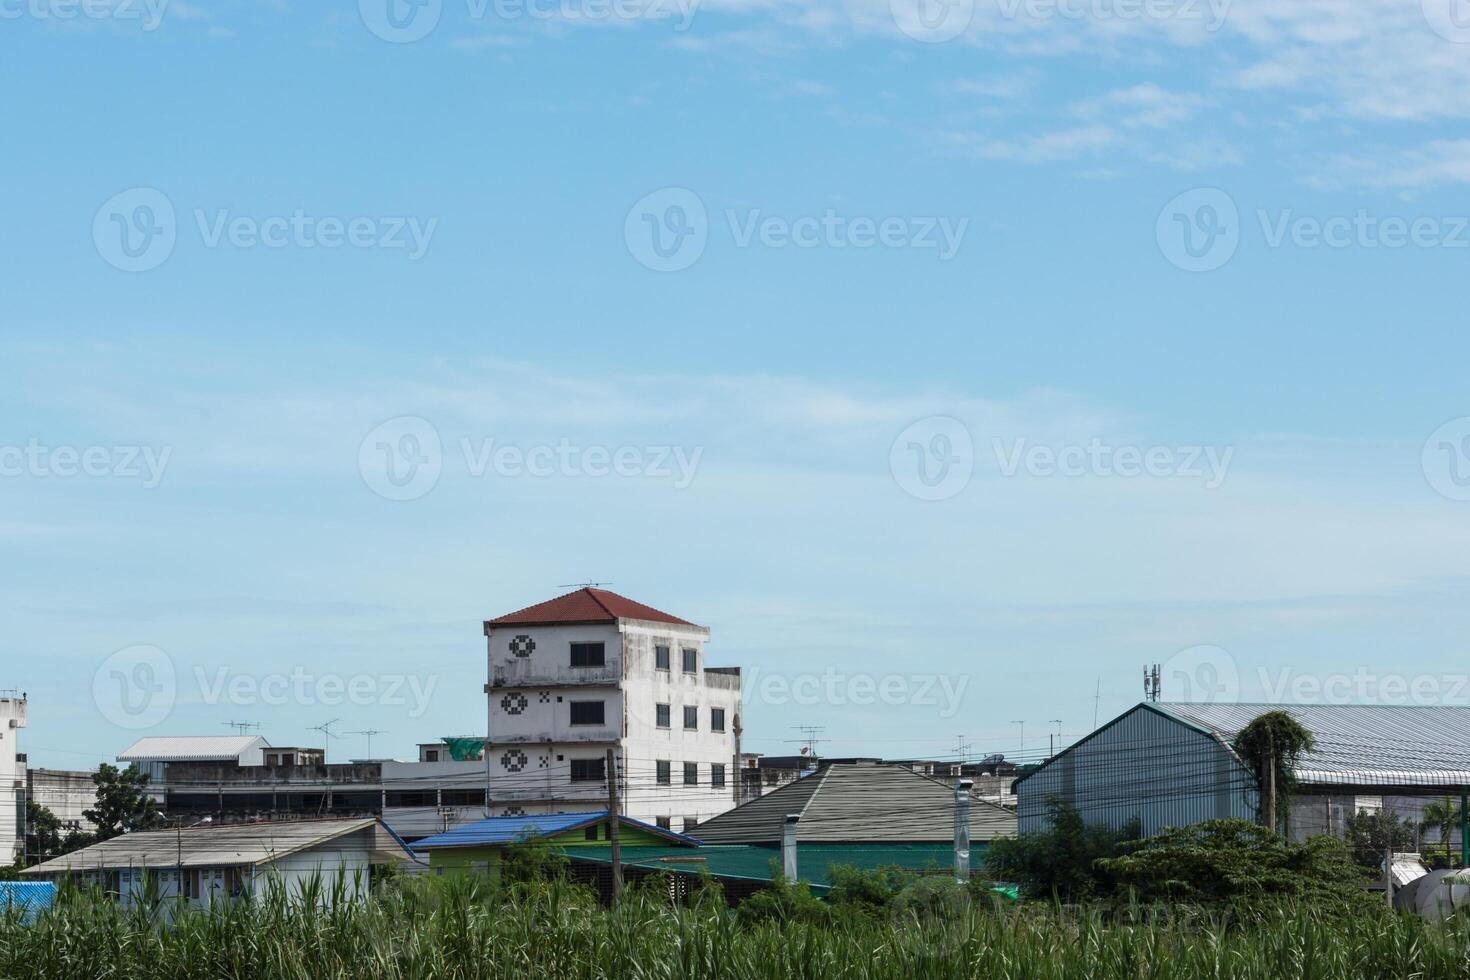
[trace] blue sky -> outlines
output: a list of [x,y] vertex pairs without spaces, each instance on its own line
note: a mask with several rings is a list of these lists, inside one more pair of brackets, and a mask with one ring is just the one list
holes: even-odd
[[[1072,739],[1136,701],[1142,664],[1166,663],[1165,697],[1233,670],[1232,696],[1257,698],[1351,675],[1421,681],[1421,699],[1460,699],[1464,657],[1470,458],[1463,289],[1470,252],[1470,13],[1448,0],[1161,2],[1010,0],[666,3],[605,18],[595,0],[398,7],[412,42],[383,27],[386,7],[350,2],[13,0],[0,6],[0,77],[9,92],[0,167],[0,410],[0,528],[5,634],[0,683],[32,694],[31,764],[69,768],[108,759],[139,734],[225,733],[227,720],[256,721],[276,744],[320,741],[310,726],[383,730],[373,750],[406,756],[414,743],[483,727],[481,621],[589,578],[713,628],[711,660],[747,666],[747,747],[782,753],[804,723],[824,726],[828,752],[943,756],[962,733],[975,751],[1038,752],[1050,730]],[[166,713],[140,729],[97,700],[141,659],[175,673]],[[363,698],[261,700],[259,685],[301,673],[362,683]],[[393,456],[432,459],[419,487],[384,483]],[[1156,471],[1122,476],[1108,462],[1120,448],[1158,453]],[[56,449],[105,451],[92,475],[67,475]],[[821,686],[801,703],[759,684],[772,676]],[[539,446],[558,459],[544,476],[526,463]],[[331,743],[334,755],[364,754],[364,736]],[[892,705],[863,692],[894,676]],[[598,463],[624,448],[623,476]]]

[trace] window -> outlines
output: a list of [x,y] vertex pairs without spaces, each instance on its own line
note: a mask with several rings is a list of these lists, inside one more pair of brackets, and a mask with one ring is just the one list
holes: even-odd
[[698,824],[697,818],[687,816],[682,818],[682,832],[687,834],[693,831],[697,828]]
[[726,768],[724,764],[711,764],[711,774],[710,785],[717,788],[725,786],[725,776]]
[[435,762],[439,761],[439,754],[438,750],[427,750],[425,754],[425,762]]
[[697,664],[698,650],[691,648],[684,648],[682,651],[682,668],[684,673],[697,673],[698,668]]
[[436,806],[438,802],[437,795],[434,790],[423,790],[393,791],[386,792],[386,805],[391,807],[398,806],[411,807]]
[[683,767],[684,771],[684,776],[683,781],[684,785],[698,785],[698,763],[686,762]]
[[571,769],[571,774],[570,778],[572,782],[589,781],[605,781],[605,758],[595,758],[593,759],[574,759],[570,761]]
[[485,789],[444,789],[440,791],[441,803],[445,806],[483,806],[485,802]]
[[584,839],[588,841],[598,841],[600,824],[594,824],[584,829]]
[[695,706],[685,706],[683,713],[683,727],[687,730],[697,730],[698,726],[698,708]]
[[570,667],[602,667],[605,663],[604,642],[572,642],[570,646]]
[[667,645],[655,645],[655,669],[667,671],[671,669],[671,660],[670,647]]
[[660,816],[656,818],[656,826],[667,831],[671,829],[671,818],[667,816]]
[[721,708],[711,708],[710,718],[711,722],[710,726],[712,731],[717,732],[725,732],[725,709]]
[[671,762],[667,760],[658,760],[656,763],[656,781],[658,785],[667,785],[671,784]]
[[671,706],[668,704],[656,704],[656,723],[657,727],[666,729],[671,727]]
[[570,725],[602,725],[605,719],[604,701],[570,701]]

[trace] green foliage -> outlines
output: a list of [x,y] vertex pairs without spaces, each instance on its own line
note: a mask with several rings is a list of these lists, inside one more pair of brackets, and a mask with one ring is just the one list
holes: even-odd
[[96,807],[84,811],[84,815],[96,825],[95,841],[105,841],[126,832],[153,829],[163,826],[165,820],[156,803],[146,792],[148,777],[133,764],[122,770],[104,763],[92,777],[97,789]]
[[755,893],[740,904],[737,910],[737,921],[748,926],[766,923],[782,925],[800,923],[818,925],[830,923],[833,918],[832,910],[827,904],[812,895],[808,884],[804,881],[791,882],[776,870],[772,885]]
[[546,844],[543,838],[529,836],[511,845],[506,849],[501,865],[501,882],[506,885],[560,881],[567,880],[569,862],[558,848]]
[[1411,849],[1415,845],[1416,837],[1414,825],[1406,819],[1397,816],[1385,808],[1377,812],[1362,810],[1345,821],[1345,838],[1353,858],[1361,868],[1377,870],[1381,872],[1385,851],[1391,848],[1399,851]]
[[832,886],[826,898],[834,910],[844,913],[871,915],[887,914],[894,899],[918,878],[914,873],[897,867],[890,867],[866,870],[834,865],[827,870]]
[[1023,894],[1032,897],[1056,897],[1073,900],[1111,893],[1114,885],[1111,873],[1099,865],[1100,860],[1119,856],[1123,844],[1140,836],[1139,825],[1134,822],[1120,830],[1085,823],[1077,810],[1054,799],[1047,802],[1048,824],[1046,829],[991,842],[984,855],[984,868],[993,879],[1018,883]]
[[1365,897],[1361,887],[1363,877],[1343,843],[1329,837],[1315,837],[1298,846],[1252,821],[1231,818],[1208,821],[1186,828],[1168,829],[1156,837],[1129,846],[1127,854],[1100,863],[1116,879],[1119,889],[1147,902],[1223,903],[1288,897],[1306,899],[1326,909],[1356,907]]
[[33,800],[26,801],[27,850],[32,863],[36,863],[68,853],[94,842],[94,836],[73,830],[64,833],[60,820],[47,808]]
[[330,883],[293,897],[270,884],[252,901],[219,905],[210,910],[121,909],[94,890],[64,889],[54,911],[27,927],[17,917],[0,915],[0,977],[28,980],[206,978],[232,980],[439,980],[576,978],[580,980],[768,980],[772,978],[837,978],[862,980],[1255,980],[1413,977],[1417,980],[1464,980],[1470,941],[1470,920],[1438,925],[1414,917],[1382,913],[1343,920],[1301,900],[1287,899],[1250,917],[1214,920],[1184,915],[1140,915],[1123,922],[1114,910],[1087,905],[951,903],[942,893],[951,886],[941,877],[923,878],[895,917],[749,919],[722,909],[625,901],[616,909],[600,908],[589,890],[563,882],[527,884],[512,891],[496,888],[484,877],[441,878],[408,875],[364,901],[329,905]]
[[1259,781],[1263,783],[1270,765],[1275,771],[1275,783],[1277,798],[1277,820],[1284,823],[1295,778],[1295,767],[1301,755],[1315,748],[1314,736],[1286,711],[1276,710],[1257,716],[1237,734],[1232,746]]
[[1451,846],[1454,836],[1454,829],[1461,823],[1462,811],[1459,801],[1447,796],[1426,804],[1421,815],[1420,828],[1435,828],[1439,834],[1439,842],[1445,853],[1446,867],[1453,867],[1455,855]]

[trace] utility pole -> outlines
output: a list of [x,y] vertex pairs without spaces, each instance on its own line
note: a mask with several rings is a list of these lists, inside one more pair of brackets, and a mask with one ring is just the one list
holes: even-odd
[[1394,899],[1393,859],[1392,836],[1390,833],[1389,842],[1385,847],[1384,858],[1384,881],[1386,900],[1389,907],[1393,909]]
[[1276,772],[1274,746],[1274,735],[1268,735],[1268,746],[1266,756],[1266,770],[1263,775],[1265,780],[1265,824],[1274,833],[1277,828]]
[[608,788],[608,832],[611,854],[611,866],[612,898],[615,903],[620,900],[622,891],[622,874],[620,860],[620,841],[619,837],[620,819],[616,763],[614,748],[609,747],[606,751],[605,763]]
[[741,742],[742,728],[739,712],[734,715],[733,724],[734,748],[732,767],[733,801],[737,807],[742,802],[743,780],[743,761],[741,749]]

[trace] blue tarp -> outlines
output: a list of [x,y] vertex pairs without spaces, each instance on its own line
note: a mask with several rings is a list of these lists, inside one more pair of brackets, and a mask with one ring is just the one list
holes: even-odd
[[0,882],[0,914],[7,913],[13,908],[23,910],[25,921],[31,922],[42,912],[50,908],[53,903],[56,889],[52,882]]

